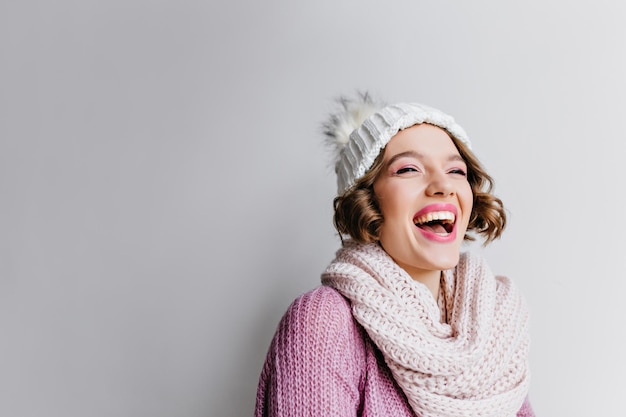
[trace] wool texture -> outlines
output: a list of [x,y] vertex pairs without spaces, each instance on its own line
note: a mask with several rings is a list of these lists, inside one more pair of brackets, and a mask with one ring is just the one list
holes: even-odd
[[[406,396],[413,411],[420,417],[452,417],[475,416],[508,417],[516,415],[528,393],[530,377],[528,363],[529,335],[529,313],[521,295],[508,278],[494,276],[482,258],[466,253],[461,254],[459,263],[455,268],[443,272],[441,285],[444,296],[439,305],[426,286],[413,280],[378,244],[361,244],[347,240],[331,264],[322,275],[322,282],[336,289],[350,300],[354,317],[366,331],[383,356],[395,380]],[[442,310],[446,315],[442,321]]]
[[335,152],[335,171],[337,175],[337,189],[339,196],[354,185],[356,181],[366,173],[382,150],[395,134],[402,130],[418,124],[425,123],[440,127],[471,149],[471,144],[466,132],[451,116],[435,108],[419,103],[398,103],[390,105],[386,105],[373,99],[369,94],[365,93],[353,99],[343,97],[339,99],[340,107],[338,111],[331,114],[327,122],[323,124],[323,130],[326,137],[326,142]]
[[[266,360],[260,375],[254,417],[261,417],[363,417],[367,416],[420,417],[411,408],[404,393],[395,381],[380,351],[362,327],[353,317],[350,302],[333,288],[326,286],[320,286],[297,297],[290,305],[280,321],[267,353]],[[517,412],[517,417],[536,417],[528,398]],[[465,417],[478,417],[468,411]]]

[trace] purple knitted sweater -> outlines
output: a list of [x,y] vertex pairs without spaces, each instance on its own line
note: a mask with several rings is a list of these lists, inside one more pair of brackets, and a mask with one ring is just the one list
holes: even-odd
[[[297,297],[281,320],[271,344],[260,378],[257,395],[255,417],[372,416],[415,417],[404,394],[395,382],[381,354],[363,329],[353,318],[349,301],[332,288],[323,286]],[[534,413],[527,399],[517,414],[518,417],[535,417]]]

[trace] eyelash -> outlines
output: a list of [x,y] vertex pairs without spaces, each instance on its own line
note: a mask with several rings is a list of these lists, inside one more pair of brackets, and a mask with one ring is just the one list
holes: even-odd
[[396,174],[402,174],[406,172],[417,172],[417,169],[413,167],[402,167],[396,171]]
[[[411,167],[405,167],[398,169],[395,174],[402,174],[408,172],[418,172],[417,168]],[[465,176],[467,176],[467,172],[462,169],[454,169],[450,171],[449,172],[449,173],[454,174]]]
[[457,174],[464,176],[467,176],[467,174],[464,170],[460,169],[453,169],[455,170],[451,170],[450,173]]

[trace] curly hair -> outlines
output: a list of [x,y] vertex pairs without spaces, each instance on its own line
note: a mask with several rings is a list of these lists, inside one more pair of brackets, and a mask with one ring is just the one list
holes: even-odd
[[[334,199],[334,225],[342,240],[345,235],[360,243],[369,243],[378,241],[379,229],[384,220],[374,192],[374,183],[381,174],[383,166],[383,152],[381,151],[370,169],[348,190]],[[500,237],[506,226],[506,215],[502,201],[492,193],[494,182],[492,178],[485,170],[476,157],[466,145],[448,134],[467,165],[468,172],[467,176],[473,195],[473,207],[468,226],[464,239],[471,241],[475,240],[473,233],[481,235],[484,246]]]

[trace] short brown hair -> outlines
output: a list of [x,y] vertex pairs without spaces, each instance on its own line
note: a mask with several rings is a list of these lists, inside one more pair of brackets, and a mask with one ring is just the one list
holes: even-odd
[[[361,243],[369,243],[378,241],[379,229],[384,219],[380,210],[374,191],[374,183],[382,172],[384,151],[381,151],[370,169],[348,190],[334,199],[334,225],[343,241],[343,236],[349,236],[354,240]],[[465,240],[476,240],[469,232],[481,235],[485,245],[500,237],[506,225],[506,214],[501,200],[492,194],[494,182],[492,178],[467,146],[452,136],[448,134],[467,165],[467,174],[473,195],[473,206]]]

